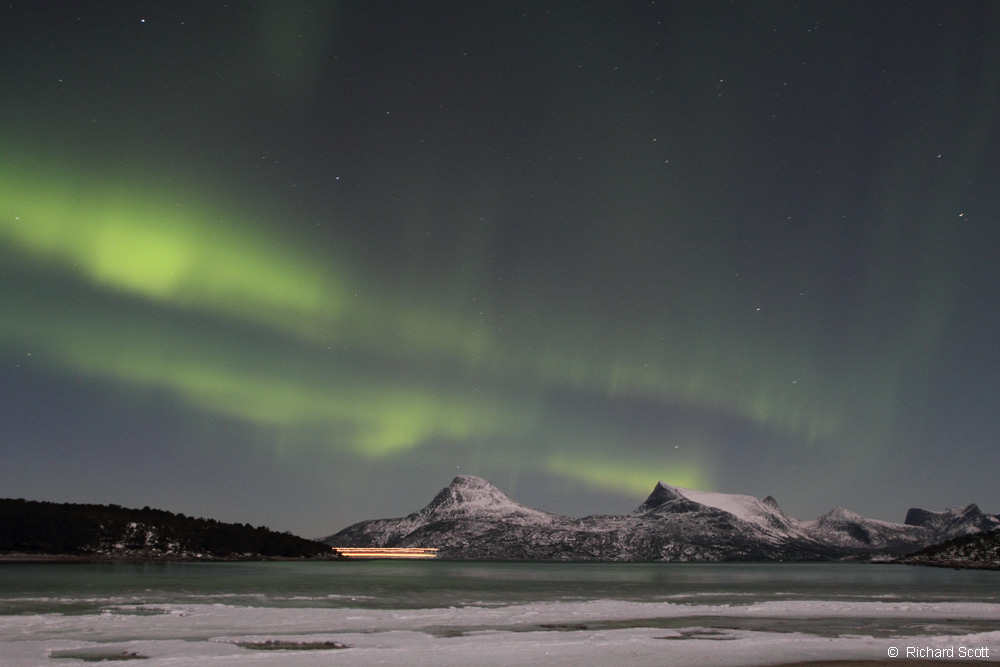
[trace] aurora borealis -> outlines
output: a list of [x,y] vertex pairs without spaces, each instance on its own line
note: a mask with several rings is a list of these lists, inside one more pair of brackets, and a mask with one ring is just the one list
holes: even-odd
[[366,517],[397,516],[420,507],[458,472],[485,476],[523,503],[572,515],[629,511],[657,482],[776,498],[787,512],[804,520],[841,505],[870,516],[899,521],[911,504],[936,509],[978,502],[986,512],[1000,509],[991,461],[1000,440],[1000,319],[995,303],[1000,279],[1000,6],[991,2],[525,2],[256,2],[6,4],[0,11],[0,486],[4,497],[156,507],[319,537]]

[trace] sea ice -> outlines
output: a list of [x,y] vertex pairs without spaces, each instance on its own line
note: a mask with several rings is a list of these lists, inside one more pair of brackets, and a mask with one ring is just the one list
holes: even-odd
[[[886,658],[891,647],[921,646],[985,648],[1000,657],[1000,631],[982,631],[1000,623],[1000,603],[971,603],[808,601],[763,602],[745,605],[715,605],[601,600],[424,609],[290,608],[252,607],[223,604],[178,604],[112,607],[99,614],[30,614],[6,616],[0,631],[0,667],[55,666],[74,657],[143,655],[142,667],[193,665],[365,666],[375,664],[439,667],[606,664],[746,667],[798,660]],[[303,650],[246,648],[269,640],[304,644]],[[339,642],[350,648],[315,650],[320,642]]]

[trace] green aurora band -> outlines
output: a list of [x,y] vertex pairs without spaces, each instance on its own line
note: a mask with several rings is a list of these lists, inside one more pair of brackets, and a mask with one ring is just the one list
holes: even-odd
[[[891,334],[880,337],[848,368],[836,369],[840,359],[818,363],[808,343],[790,346],[774,342],[761,330],[733,331],[707,323],[702,333],[669,324],[646,350],[603,345],[572,318],[545,322],[555,333],[540,339],[494,333],[487,321],[390,295],[336,254],[250,224],[237,208],[204,203],[188,193],[120,180],[110,184],[69,171],[55,178],[48,166],[7,164],[0,172],[0,247],[10,260],[3,272],[23,287],[3,299],[0,336],[32,351],[52,366],[130,386],[165,390],[199,410],[273,429],[325,433],[326,445],[367,457],[386,457],[436,442],[530,441],[544,420],[543,395],[549,391],[567,391],[619,400],[636,398],[681,408],[688,406],[810,444],[838,442],[845,457],[865,458],[890,429],[899,384],[911,376]],[[648,491],[652,465],[612,465],[602,453],[610,443],[580,441],[531,454],[531,464],[563,477],[629,493]],[[919,305],[905,342],[910,353],[929,354],[947,316],[954,280],[942,286],[935,278],[955,267],[945,261],[914,291]],[[661,478],[683,486],[702,487],[711,484],[711,460],[705,457],[674,462]],[[711,450],[713,444],[694,435],[689,449]]]

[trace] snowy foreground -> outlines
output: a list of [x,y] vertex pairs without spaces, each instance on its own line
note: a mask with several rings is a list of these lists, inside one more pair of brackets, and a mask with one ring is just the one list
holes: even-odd
[[[955,659],[974,654],[1000,662],[1000,604],[981,602],[772,601],[743,605],[718,605],[598,600],[429,609],[289,608],[235,606],[224,604],[168,604],[111,606],[97,614],[29,614],[4,616],[0,630],[0,667],[76,664],[89,661],[147,657],[132,664],[150,667],[161,665],[305,665],[509,666],[514,665],[745,666],[814,660],[886,660],[895,648],[903,658],[909,648],[951,651]],[[263,648],[267,640],[297,643],[296,648]],[[339,642],[348,648],[322,647],[323,642]]]

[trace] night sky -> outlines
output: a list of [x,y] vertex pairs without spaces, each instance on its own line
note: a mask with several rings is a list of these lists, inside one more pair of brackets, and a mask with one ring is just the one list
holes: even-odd
[[841,505],[871,517],[901,521],[910,505],[938,510],[977,501],[984,511],[1000,511],[996,461],[1000,428],[1000,4],[993,1],[681,2],[361,1],[32,2],[3,2],[0,19],[0,497],[152,507],[322,537],[361,519],[403,515],[422,506],[457,474],[482,475],[525,504],[573,516],[630,512],[660,481],[700,489],[774,497],[789,514],[807,520]]

